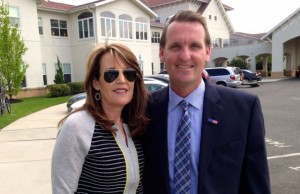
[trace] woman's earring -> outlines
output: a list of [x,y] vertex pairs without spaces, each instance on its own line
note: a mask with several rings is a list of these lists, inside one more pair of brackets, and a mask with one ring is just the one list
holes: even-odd
[[102,98],[101,97],[100,90],[96,92],[95,95],[95,100],[98,101]]

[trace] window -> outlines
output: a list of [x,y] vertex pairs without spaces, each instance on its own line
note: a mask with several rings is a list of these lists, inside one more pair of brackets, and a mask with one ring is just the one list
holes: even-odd
[[223,47],[228,47],[229,45],[229,39],[223,39]]
[[222,47],[223,47],[223,39],[221,38],[215,38],[213,41],[213,48]]
[[[72,81],[71,72],[71,67],[69,63],[61,63],[64,76],[64,82],[67,83],[71,82]],[[55,70],[58,69],[57,63],[55,63]]]
[[43,77],[43,81],[44,85],[47,85],[47,76],[46,65],[44,62],[42,65]]
[[211,17],[213,16],[209,15],[209,19],[213,18]]
[[230,72],[226,69],[206,69],[206,70],[209,74],[211,76],[219,76],[226,75],[230,75]]
[[130,39],[134,38],[132,36],[132,18],[130,16],[126,15],[125,16],[124,14],[119,16],[119,28],[120,38],[126,39]]
[[72,81],[71,78],[71,69],[70,64],[66,63],[63,64],[64,79],[65,83],[68,83]]
[[115,15],[109,12],[103,12],[100,14],[101,24],[101,35],[104,37],[116,37],[116,24]]
[[26,84],[27,80],[26,82],[26,76],[25,74],[23,81],[22,79],[21,87],[23,88],[27,87],[27,82]]
[[217,21],[217,16],[214,16],[215,21]]
[[20,26],[20,22],[19,9],[16,7],[9,7],[9,14],[10,24],[13,26],[17,25]]
[[136,39],[141,40],[147,40],[147,20],[143,18],[140,17],[136,19]]
[[165,63],[160,63],[160,70],[161,72],[166,71],[166,67]]
[[230,44],[231,46],[238,45],[238,40],[236,39],[230,39]]
[[151,83],[146,83],[145,85],[146,89],[148,92],[158,90],[164,88],[165,86],[159,84]]
[[94,37],[94,29],[93,18],[93,14],[89,12],[84,12],[78,16],[78,23],[79,37],[80,39]]
[[151,39],[152,43],[160,43],[160,32],[152,32],[152,38]]
[[43,35],[43,25],[42,18],[40,17],[38,17],[38,23],[39,35]]
[[68,35],[67,25],[67,21],[60,20],[50,19],[51,27],[51,35],[54,36],[67,37]]

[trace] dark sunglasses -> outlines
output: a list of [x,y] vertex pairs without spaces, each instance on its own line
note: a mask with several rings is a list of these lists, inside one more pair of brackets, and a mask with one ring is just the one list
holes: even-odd
[[[105,81],[108,83],[111,83],[117,79],[119,75],[119,71],[122,71],[122,70],[111,69],[104,71],[104,75],[99,75],[102,76],[103,76]],[[137,76],[136,70],[132,69],[127,69],[123,70],[123,74],[126,79],[130,82],[132,82],[136,80]]]

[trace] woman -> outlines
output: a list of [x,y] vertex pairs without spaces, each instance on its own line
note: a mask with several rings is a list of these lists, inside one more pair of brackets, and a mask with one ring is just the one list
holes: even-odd
[[86,102],[84,106],[70,114],[59,123],[60,130],[53,153],[52,164],[52,189],[54,194],[79,193],[142,193],[142,187],[141,180],[144,163],[144,157],[142,151],[141,145],[136,137],[144,131],[148,120],[145,114],[147,95],[137,60],[134,54],[126,47],[120,44],[112,44],[96,48],[89,57],[87,65],[87,72],[85,80],[85,88],[87,95]]

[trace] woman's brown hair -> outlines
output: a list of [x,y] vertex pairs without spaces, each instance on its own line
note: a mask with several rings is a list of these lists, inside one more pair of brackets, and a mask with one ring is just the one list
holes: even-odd
[[[134,87],[133,97],[130,103],[125,106],[122,111],[122,117],[125,123],[127,123],[132,136],[135,136],[143,133],[146,128],[148,122],[148,118],[146,117],[147,93],[144,84],[141,71],[136,57],[129,48],[124,45],[117,43],[96,47],[90,54],[87,63],[86,75],[84,85],[86,93],[87,93],[86,102],[83,107],[79,108],[70,114],[72,114],[81,110],[85,110],[90,113],[97,123],[107,130],[111,132],[115,131],[112,126],[113,126],[115,121],[109,120],[103,109],[101,104],[101,100],[95,100],[95,95],[97,91],[93,86],[93,80],[98,79],[101,73],[100,70],[100,61],[104,54],[111,53],[114,59],[118,56],[127,66],[136,70],[137,74],[137,79],[135,80]],[[68,115],[60,121],[58,125],[61,126],[66,119],[70,115]]]

